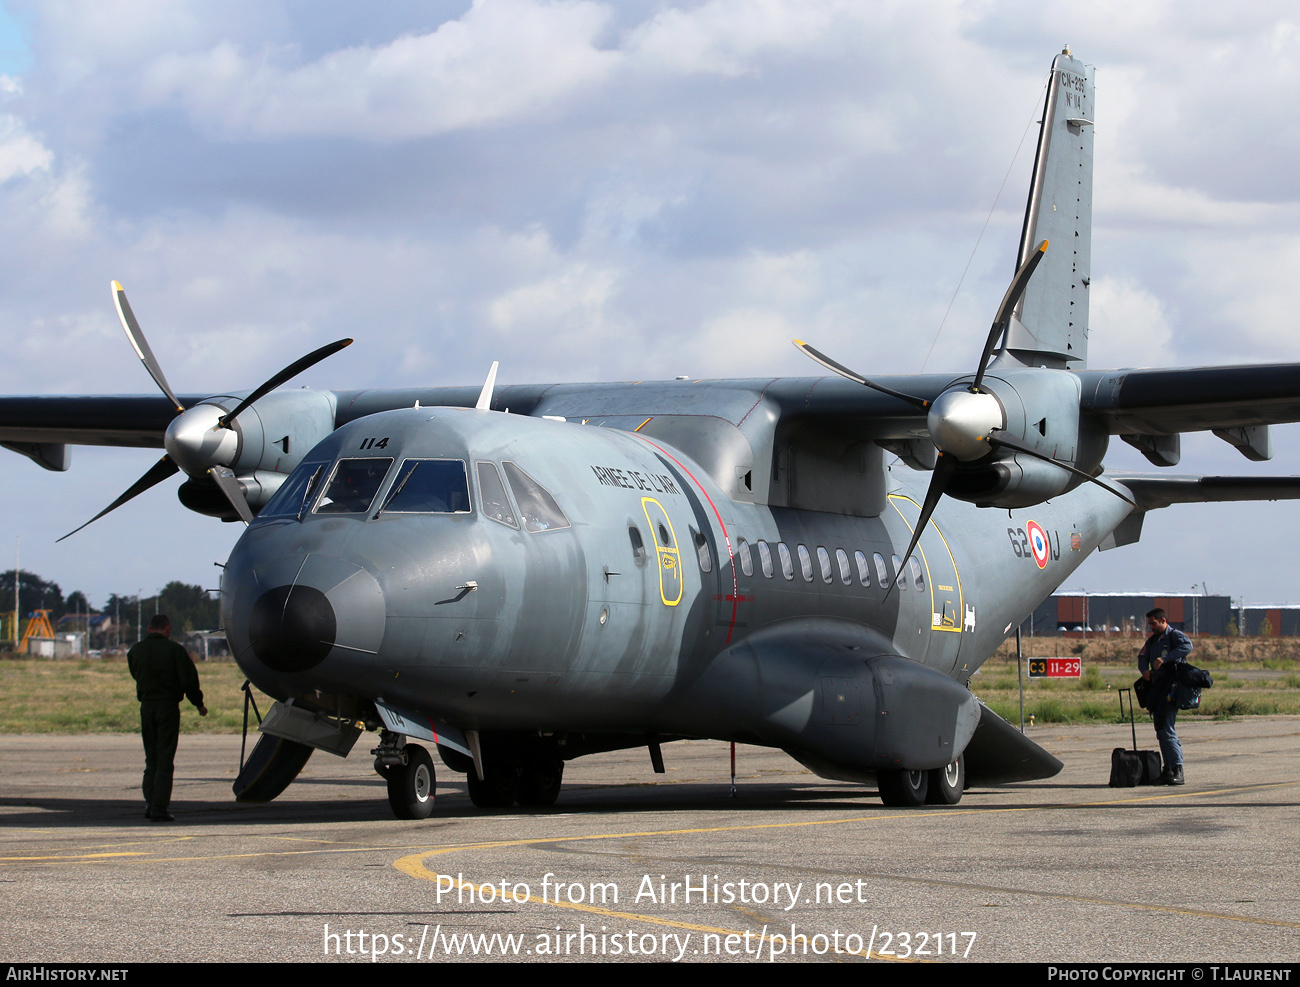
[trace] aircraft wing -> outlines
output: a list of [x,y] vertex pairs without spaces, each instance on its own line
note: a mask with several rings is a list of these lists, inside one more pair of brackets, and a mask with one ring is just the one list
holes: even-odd
[[1190,431],[1235,428],[1300,421],[1300,363],[1146,370],[1086,371],[1078,373],[1083,383],[1081,411],[1105,422],[1111,434],[1166,435]]
[[[0,443],[101,445],[127,447],[162,448],[165,430],[177,412],[162,395],[148,395],[0,397]],[[188,408],[202,399],[190,394],[179,399]]]

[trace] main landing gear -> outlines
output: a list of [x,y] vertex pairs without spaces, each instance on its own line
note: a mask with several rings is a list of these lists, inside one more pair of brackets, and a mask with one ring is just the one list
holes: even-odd
[[927,804],[955,805],[960,801],[965,787],[966,776],[964,755],[960,755],[958,759],[942,768],[928,770],[904,770],[882,771],[877,774],[878,785],[883,804],[892,807],[917,807]]
[[528,755],[501,752],[495,756],[484,756],[484,779],[480,780],[476,771],[471,764],[467,773],[467,785],[471,801],[480,808],[507,808],[516,803],[522,807],[547,807],[555,803],[562,785],[563,762],[560,758],[541,753]]

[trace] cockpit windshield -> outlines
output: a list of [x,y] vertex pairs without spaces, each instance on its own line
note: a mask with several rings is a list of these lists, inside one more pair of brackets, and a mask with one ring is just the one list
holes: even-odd
[[363,513],[367,511],[393,462],[393,458],[364,458],[360,459],[344,459],[339,461],[315,509],[317,514],[338,514]]
[[417,513],[462,514],[471,512],[466,466],[461,460],[405,460],[402,465],[395,482],[382,508],[380,513]]
[[265,518],[301,516],[303,506],[319,489],[321,479],[328,467],[328,461],[305,461],[298,466],[282,484],[268,503],[258,514],[256,518]]

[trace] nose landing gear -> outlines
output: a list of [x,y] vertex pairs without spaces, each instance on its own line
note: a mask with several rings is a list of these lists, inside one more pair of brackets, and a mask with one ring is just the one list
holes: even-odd
[[385,731],[381,736],[381,744],[371,752],[376,756],[375,769],[387,782],[388,801],[397,819],[415,820],[428,818],[433,812],[436,782],[435,770],[429,752],[422,746],[409,743],[399,747],[397,735]]

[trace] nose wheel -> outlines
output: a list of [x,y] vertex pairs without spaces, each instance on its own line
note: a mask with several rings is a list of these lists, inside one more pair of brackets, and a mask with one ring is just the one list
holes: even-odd
[[424,747],[408,743],[404,748],[407,763],[391,765],[385,768],[390,806],[398,819],[427,819],[434,809],[435,773],[431,757]]

